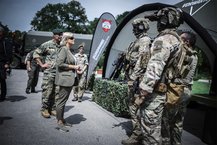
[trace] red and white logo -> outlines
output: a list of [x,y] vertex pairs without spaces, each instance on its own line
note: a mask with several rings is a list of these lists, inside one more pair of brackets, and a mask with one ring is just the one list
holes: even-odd
[[111,25],[112,21],[110,20],[103,19],[102,22],[102,28],[104,32],[108,32],[111,28]]

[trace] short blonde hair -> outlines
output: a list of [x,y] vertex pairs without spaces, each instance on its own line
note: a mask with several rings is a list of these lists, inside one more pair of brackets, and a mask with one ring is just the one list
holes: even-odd
[[71,32],[64,32],[62,36],[62,41],[61,39],[60,45],[63,45],[61,46],[66,45],[66,40],[67,42],[68,38],[74,37],[74,34]]

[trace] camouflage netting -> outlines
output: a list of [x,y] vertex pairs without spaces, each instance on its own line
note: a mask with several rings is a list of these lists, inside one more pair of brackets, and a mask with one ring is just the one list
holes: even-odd
[[107,110],[113,113],[114,113],[115,116],[128,117],[129,117],[129,115],[128,108],[126,103],[127,95],[127,84],[123,84],[119,82],[116,82],[112,80],[98,79],[96,79],[94,83],[93,94],[92,99],[98,104]]

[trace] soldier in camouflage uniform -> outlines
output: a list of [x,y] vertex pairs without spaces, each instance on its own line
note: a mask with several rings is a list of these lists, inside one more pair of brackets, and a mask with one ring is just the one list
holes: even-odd
[[151,40],[149,36],[148,37],[147,32],[149,29],[149,20],[147,19],[142,18],[138,18],[133,21],[132,26],[133,24],[133,32],[137,39],[130,45],[126,54],[126,59],[128,62],[125,75],[128,81],[128,103],[129,111],[131,116],[133,128],[131,136],[127,139],[126,140],[122,140],[122,144],[126,145],[131,144],[137,144],[139,141],[141,137],[141,133],[140,124],[137,113],[139,108],[134,102],[136,96],[138,95],[138,91],[136,95],[135,88],[139,86],[135,84],[138,84],[139,80],[142,76],[144,74],[147,63],[150,57],[150,50]]
[[28,78],[26,92],[28,94],[30,93],[30,89],[31,89],[31,93],[36,93],[35,88],[37,86],[39,73],[40,71],[40,67],[37,63],[33,58],[33,54],[35,49],[33,50],[27,54],[25,62],[26,63],[26,67],[29,79]]
[[174,53],[179,52],[179,47],[177,47],[180,43],[179,36],[176,32],[176,28],[182,23],[181,10],[170,7],[167,7],[160,10],[153,15],[148,17],[151,21],[157,21],[157,28],[159,32],[158,36],[154,40],[151,47],[151,58],[150,58],[142,81],[139,85],[140,89],[140,97],[134,102],[138,105],[141,105],[140,109],[141,115],[141,127],[143,136],[142,139],[142,144],[147,145],[161,145],[162,143],[161,129],[162,115],[164,107],[166,100],[166,93],[162,84],[161,81],[166,84],[168,79],[162,80],[162,76],[167,69],[167,64],[170,58],[174,57]]
[[[60,29],[54,29],[53,32],[53,39],[48,41],[44,43],[38,48],[37,48],[33,54],[33,58],[36,59],[37,63],[41,66],[42,69],[44,69],[44,74],[42,84],[42,102],[41,115],[46,118],[50,118],[50,115],[56,116],[55,103],[55,96],[58,92],[58,87],[56,86],[55,85],[56,65],[56,60],[57,52],[59,51],[60,47],[60,43],[63,31]],[[42,60],[43,56],[45,56],[45,62],[43,65]]]
[[88,59],[86,54],[84,54],[84,44],[80,44],[78,48],[79,52],[75,54],[76,59],[77,61],[77,65],[79,65],[80,70],[77,70],[77,76],[76,81],[77,81],[74,87],[73,86],[74,98],[71,100],[73,101],[77,101],[78,99],[78,102],[82,102],[82,98],[85,90],[86,76],[87,73]]
[[187,104],[189,103],[190,99],[191,88],[196,67],[198,60],[197,53],[193,48],[196,42],[196,35],[190,31],[186,31],[181,34],[181,39],[188,50],[187,52],[188,54],[185,60],[185,64],[184,65],[186,66],[184,71],[186,72],[184,78],[175,78],[174,82],[185,85],[184,92],[184,93],[181,97],[181,101],[176,105],[169,108],[165,107],[163,114],[162,125],[162,129],[163,145],[181,145],[181,139],[183,128],[184,115],[185,115]]

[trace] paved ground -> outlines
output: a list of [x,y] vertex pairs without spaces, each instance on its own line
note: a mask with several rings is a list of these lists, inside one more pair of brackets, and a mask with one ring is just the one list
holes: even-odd
[[[123,118],[116,117],[111,113],[105,110],[95,103],[91,101],[91,93],[86,92],[84,96],[84,101],[81,103],[70,101],[74,97],[71,95],[66,105],[65,116],[67,121],[73,124],[73,126],[68,133],[61,132],[55,129],[56,125],[56,121],[55,116],[49,119],[45,119],[40,115],[41,91],[40,87],[42,75],[41,73],[39,83],[37,89],[39,91],[38,93],[30,94],[29,95],[25,94],[25,90],[27,79],[27,73],[23,70],[13,70],[11,77],[9,77],[7,81],[8,85],[8,96],[6,102],[0,102],[0,145],[121,145],[121,140],[127,138],[127,134],[131,128],[130,120]],[[200,139],[185,131],[184,130],[183,137],[183,145],[205,145]]]

